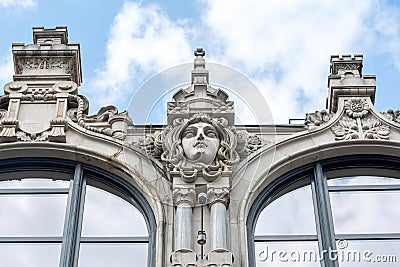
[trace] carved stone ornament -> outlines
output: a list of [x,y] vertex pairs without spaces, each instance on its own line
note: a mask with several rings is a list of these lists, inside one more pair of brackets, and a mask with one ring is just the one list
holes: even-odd
[[179,118],[174,120],[172,125],[166,128],[162,134],[164,136],[158,139],[162,142],[162,149],[161,160],[165,162],[170,170],[176,171],[180,172],[182,179],[188,182],[194,181],[200,172],[206,180],[213,181],[239,161],[239,154],[235,151],[237,142],[235,133],[228,128],[226,119],[222,118],[217,119],[212,118],[205,114],[199,113],[189,119]]
[[4,87],[4,91],[6,94],[15,93],[22,93],[26,91],[27,91],[28,87],[29,86],[25,83],[21,82],[9,82],[11,83],[7,83]]
[[395,122],[400,124],[400,110],[398,110],[388,109],[387,112],[382,112],[382,113],[385,117],[391,121]]
[[267,142],[263,140],[257,135],[253,134],[249,134],[246,130],[241,130],[236,132],[237,144],[237,146],[236,150],[240,157],[242,159],[246,158],[249,155],[255,152],[259,149],[265,146],[268,142]]
[[319,111],[315,111],[314,113],[307,113],[306,115],[305,124],[308,129],[317,127],[322,125],[329,121],[332,117],[332,113],[331,115],[327,110],[323,110]]
[[76,94],[77,90],[77,85],[75,82],[69,81],[64,81],[55,84],[52,89],[56,92],[59,93],[71,93]]
[[68,56],[42,56],[30,57],[18,56],[15,58],[16,70],[16,74],[35,74],[35,75],[43,73],[60,74],[70,74],[73,81],[79,81],[77,76],[79,75],[76,68],[76,56],[72,55]]
[[374,117],[370,111],[370,107],[368,103],[365,99],[357,98],[353,98],[345,101],[344,107],[345,111],[344,115],[335,126],[334,125],[331,129],[335,135],[336,140],[364,139],[388,139],[390,134],[390,130],[389,126],[383,124],[378,118]]
[[341,71],[344,72],[349,71],[356,70],[361,73],[361,65],[358,63],[336,63],[333,70],[333,73],[337,74],[338,73]]
[[226,206],[228,206],[229,202],[230,195],[229,188],[225,187],[221,188],[215,188],[211,187],[207,189],[207,198],[209,202],[209,205],[211,205],[216,202],[218,202],[222,203]]
[[195,205],[196,197],[196,191],[192,188],[177,188],[173,189],[173,199],[174,205],[178,205],[181,203],[187,203],[193,207]]
[[101,108],[96,115],[89,116],[86,114],[88,106],[88,101],[84,97],[75,95],[68,95],[68,101],[77,103],[77,108],[70,109],[68,112],[68,117],[73,121],[78,123],[78,125],[90,131],[97,133],[102,134],[116,138],[122,140],[126,139],[127,131],[127,126],[132,122],[128,115],[127,111],[119,113],[117,108],[114,106],[106,106]]

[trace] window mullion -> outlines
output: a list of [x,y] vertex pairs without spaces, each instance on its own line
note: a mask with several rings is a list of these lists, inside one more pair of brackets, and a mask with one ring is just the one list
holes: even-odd
[[70,186],[68,197],[66,215],[65,219],[63,237],[61,254],[59,267],[76,267],[78,262],[79,246],[81,232],[83,211],[83,207],[85,195],[86,180],[83,174],[82,165],[78,163],[75,168],[74,176]]
[[333,222],[328,189],[327,182],[321,165],[317,163],[314,169],[314,175],[311,180],[311,184],[313,200],[314,204],[314,210],[316,221],[317,230],[318,238],[319,242],[318,243],[321,256],[323,255],[323,259],[321,263],[323,267],[338,267],[338,263],[337,260],[331,260],[329,256],[332,251],[336,251],[336,247],[334,231]]

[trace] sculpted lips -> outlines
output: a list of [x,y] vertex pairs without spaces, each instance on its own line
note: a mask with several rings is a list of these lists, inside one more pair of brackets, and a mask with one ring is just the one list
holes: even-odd
[[194,143],[193,147],[197,147],[206,148],[207,146],[206,142],[202,141],[198,141]]

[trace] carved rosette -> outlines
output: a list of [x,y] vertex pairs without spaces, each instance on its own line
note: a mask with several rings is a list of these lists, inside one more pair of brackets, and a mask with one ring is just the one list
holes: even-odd
[[215,203],[218,202],[222,203],[226,206],[228,206],[230,197],[230,192],[228,187],[217,188],[215,187],[209,187],[207,190],[207,198],[209,202],[210,207],[211,206]]
[[384,124],[370,112],[370,107],[366,99],[358,98],[354,98],[345,101],[344,108],[344,116],[340,119],[336,125],[331,128],[332,131],[335,135],[335,140],[367,139],[389,139],[390,131],[389,126]]
[[191,206],[194,207],[196,199],[196,192],[193,188],[181,187],[182,188],[177,188],[173,189],[173,201],[175,206],[179,205],[181,203],[187,203]]
[[346,115],[350,118],[356,119],[357,118],[362,118],[369,113],[370,108],[368,102],[364,99],[357,98],[353,98],[353,99],[345,101],[344,106],[345,111]]

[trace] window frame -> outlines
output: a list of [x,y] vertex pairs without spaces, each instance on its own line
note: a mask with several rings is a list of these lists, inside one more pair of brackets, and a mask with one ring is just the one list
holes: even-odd
[[[328,248],[336,249],[336,240],[343,239],[354,241],[367,240],[400,240],[400,234],[335,234],[329,194],[332,190],[338,190],[337,186],[328,186],[326,175],[327,172],[345,173],[350,169],[351,176],[361,172],[372,170],[384,175],[387,173],[394,177],[396,172],[400,179],[400,158],[392,156],[374,155],[353,155],[349,156],[341,156],[315,162],[297,168],[284,174],[269,184],[256,198],[251,207],[246,220],[248,249],[248,258],[249,266],[255,266],[256,262],[255,255],[255,242],[266,241],[282,241],[291,239],[298,241],[308,241],[314,240],[312,236],[293,235],[292,239],[284,235],[280,238],[271,240],[261,237],[254,236],[256,225],[260,214],[276,195],[285,190],[288,192],[287,188],[304,186],[304,181],[307,177],[311,177],[311,185],[315,219],[317,229],[318,245],[320,250]],[[343,189],[348,190],[381,191],[399,189],[399,185],[364,186],[352,186],[348,188],[342,187]],[[339,267],[338,261],[330,261],[328,257],[325,257],[323,266],[328,267]]]
[[[7,173],[26,172],[30,171],[70,174],[70,185],[68,191],[68,196],[63,233],[61,238],[47,237],[30,238],[8,237],[0,237],[0,243],[61,243],[60,267],[74,267],[78,265],[79,249],[80,243],[108,243],[145,243],[148,245],[147,264],[150,267],[155,266],[156,222],[151,206],[140,191],[124,179],[108,171],[86,163],[56,158],[50,158],[46,157],[36,158],[25,157],[0,160],[0,176],[4,177]],[[116,190],[130,200],[129,202],[141,213],[147,226],[148,236],[146,237],[135,238],[115,237],[106,239],[102,238],[81,238],[81,232],[86,182],[87,179],[95,180]],[[39,189],[6,189],[11,193],[25,192],[38,193],[51,193],[50,191]],[[59,189],[50,189],[55,192],[60,191]]]

